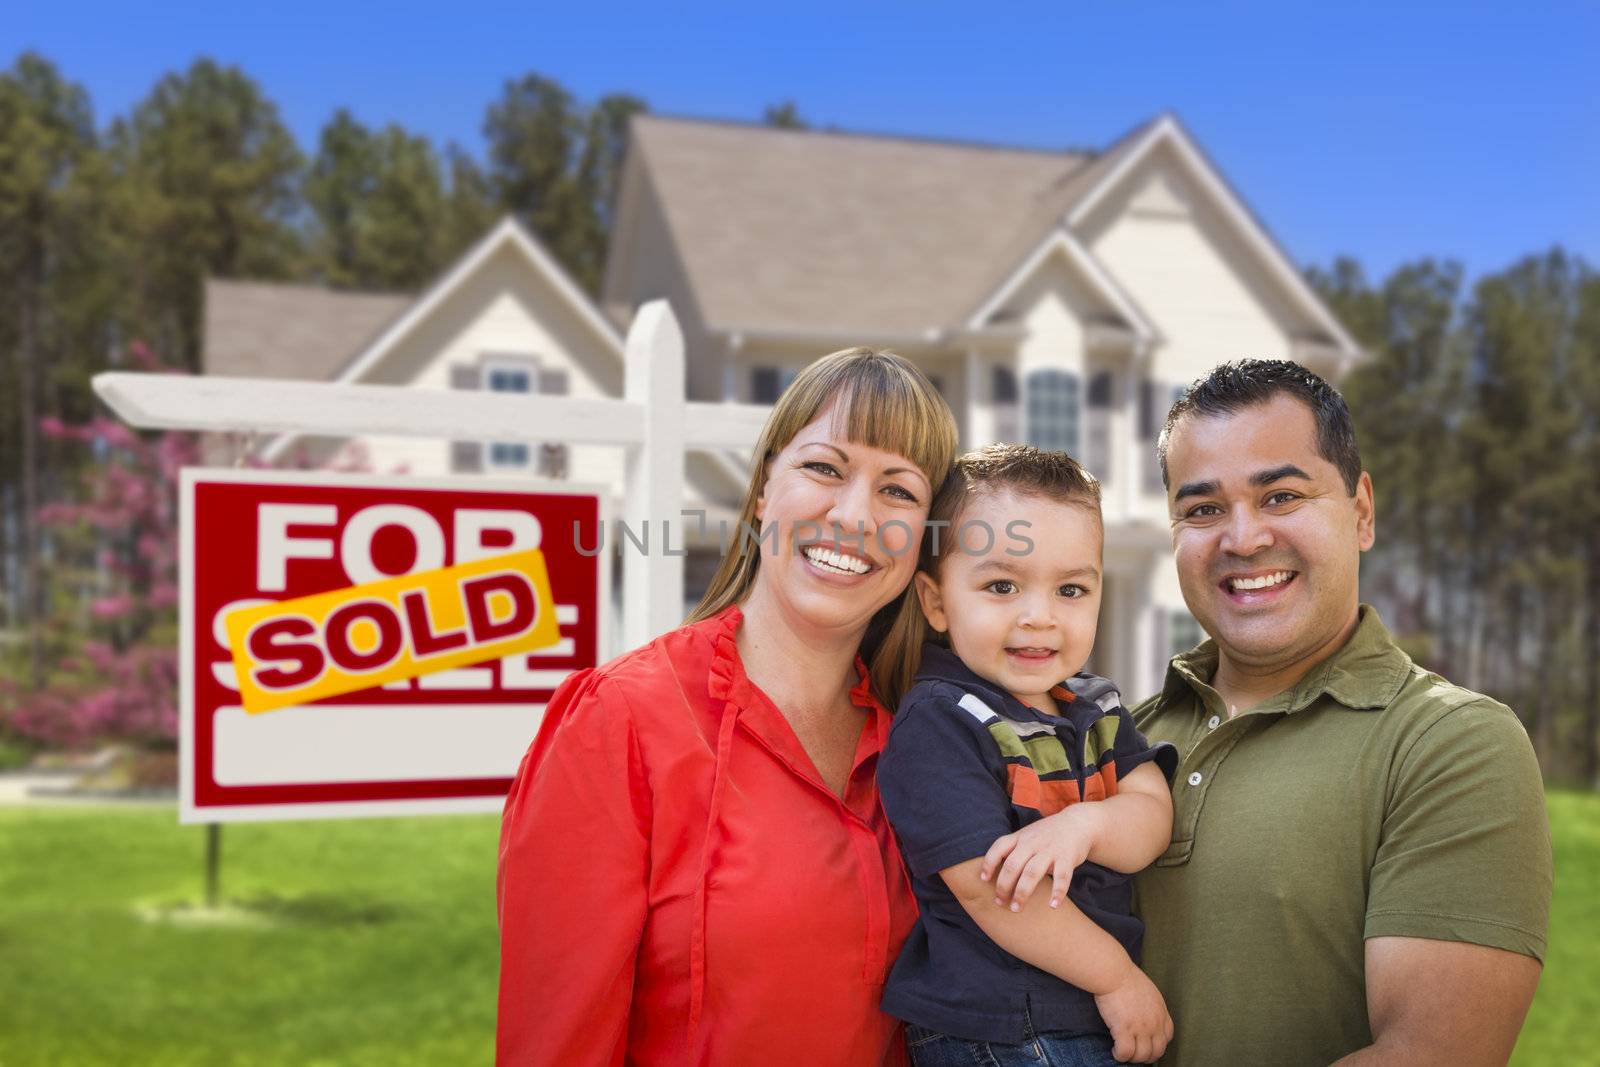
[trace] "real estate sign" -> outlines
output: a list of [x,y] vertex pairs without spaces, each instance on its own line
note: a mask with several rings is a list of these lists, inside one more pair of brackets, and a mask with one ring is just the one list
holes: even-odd
[[201,822],[498,810],[552,691],[571,671],[598,663],[609,581],[597,549],[602,518],[599,491],[472,479],[444,480],[268,470],[190,470],[183,473],[181,504],[181,822]]

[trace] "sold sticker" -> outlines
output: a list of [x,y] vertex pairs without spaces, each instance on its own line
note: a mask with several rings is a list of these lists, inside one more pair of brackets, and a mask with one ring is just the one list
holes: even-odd
[[532,549],[375,581],[308,596],[232,610],[224,620],[245,712],[264,712],[555,645],[561,637],[543,551]]

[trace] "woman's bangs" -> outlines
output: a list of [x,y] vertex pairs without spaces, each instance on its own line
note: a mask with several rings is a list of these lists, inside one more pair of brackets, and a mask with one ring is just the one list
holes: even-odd
[[921,469],[936,489],[948,472],[956,447],[951,417],[944,401],[930,388],[920,386],[909,374],[881,363],[871,369],[877,373],[854,376],[856,380],[845,383],[838,413],[843,415],[842,435],[849,441],[905,456]]

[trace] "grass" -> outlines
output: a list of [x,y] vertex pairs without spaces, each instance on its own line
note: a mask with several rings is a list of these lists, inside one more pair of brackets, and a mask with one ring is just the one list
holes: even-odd
[[[393,1067],[486,1064],[492,1059],[497,948],[493,895],[496,818],[482,817],[229,825],[223,832],[223,894],[231,909],[220,921],[200,921],[193,908],[202,893],[204,829],[177,826],[170,808],[0,807],[0,1067],[258,1067]],[[1549,800],[1558,881],[1546,971],[1513,1062],[1521,1067],[1575,1063],[1593,1055],[1595,1019],[1600,1019],[1600,796],[1557,792]]]
[[492,1061],[497,948],[493,895],[497,819],[490,817],[231,825],[223,829],[222,889],[234,916],[221,922],[191,922],[203,885],[204,828],[178,826],[170,808],[0,808],[0,1066],[13,1067],[99,1065],[385,1067],[486,1064]]
[[1548,802],[1555,866],[1555,891],[1549,933],[1549,947],[1540,986],[1511,1062],[1517,1067],[1595,1062],[1600,1056],[1595,1040],[1600,1019],[1600,795],[1570,792],[1550,792]]

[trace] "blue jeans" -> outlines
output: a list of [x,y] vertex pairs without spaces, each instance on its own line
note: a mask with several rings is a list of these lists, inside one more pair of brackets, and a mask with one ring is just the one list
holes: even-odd
[[1113,1041],[1106,1035],[1073,1035],[1060,1032],[1034,1033],[1030,1020],[1025,1019],[1025,1042],[1017,1044],[972,1041],[949,1036],[911,1024],[906,1026],[906,1039],[913,1067],[1061,1067],[1125,1067],[1112,1056]]

